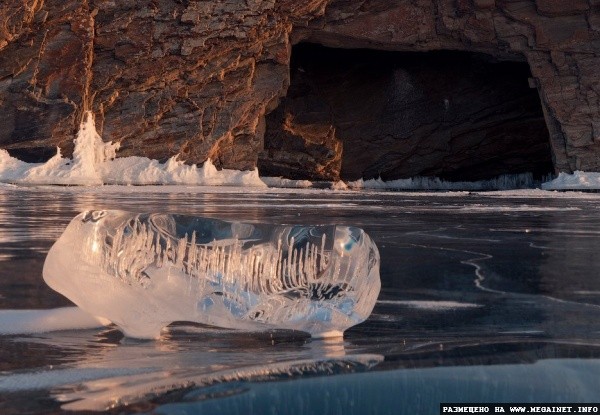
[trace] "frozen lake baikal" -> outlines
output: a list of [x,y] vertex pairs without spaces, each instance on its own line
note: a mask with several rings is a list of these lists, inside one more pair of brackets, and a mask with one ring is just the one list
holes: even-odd
[[[600,260],[600,196],[596,194],[554,193],[535,190],[487,193],[406,193],[194,187],[20,187],[0,184],[0,413],[51,413],[63,411],[107,410],[116,413],[266,413],[270,411],[293,413],[438,413],[440,402],[600,402]],[[141,212],[174,213],[256,223],[349,225],[363,228],[377,245],[381,258],[381,291],[372,315],[363,323],[348,330],[342,341],[311,340],[306,333],[278,330],[263,332],[226,330],[178,322],[164,330],[159,340],[141,342],[124,338],[116,328],[77,318],[72,308],[48,312],[23,311],[72,307],[70,302],[44,285],[41,269],[48,250],[76,214],[91,209],[120,209]]]

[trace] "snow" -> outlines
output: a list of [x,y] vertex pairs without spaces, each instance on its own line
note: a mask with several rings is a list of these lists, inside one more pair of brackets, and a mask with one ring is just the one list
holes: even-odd
[[53,331],[96,328],[109,323],[108,321],[94,317],[80,309],[76,307],[66,307],[47,310],[0,310],[0,335],[27,334],[41,333]]
[[391,300],[378,300],[376,304],[385,305],[394,305],[405,306],[411,308],[423,309],[439,311],[444,311],[457,309],[470,308],[478,308],[483,306],[479,304],[468,303],[464,303],[452,301],[419,301],[413,300],[409,301]]
[[332,182],[331,188],[332,190],[336,190],[340,191],[347,190],[349,189],[348,185],[343,181],[340,180],[333,183]]
[[542,189],[547,190],[600,190],[600,172],[590,172],[576,171],[572,174],[564,173],[560,173],[558,177],[551,181],[542,184]]
[[38,185],[75,185],[94,186],[106,184],[133,185],[167,184],[194,185],[232,185],[258,187],[267,187],[260,178],[256,169],[251,171],[217,170],[211,160],[207,160],[202,167],[187,165],[174,156],[164,164],[144,157],[133,157],[115,158],[119,145],[111,142],[105,143],[97,133],[92,115],[88,113],[81,125],[75,141],[73,159],[63,158],[58,148],[57,154],[45,163],[26,163],[10,156],[6,150],[0,150],[0,182],[17,184]]
[[314,185],[310,180],[296,180],[288,179],[280,177],[261,177],[262,181],[269,187],[284,188],[310,188]]

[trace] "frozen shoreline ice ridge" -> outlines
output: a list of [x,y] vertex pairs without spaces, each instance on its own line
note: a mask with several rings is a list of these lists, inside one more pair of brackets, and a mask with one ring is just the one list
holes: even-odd
[[97,132],[92,114],[88,112],[81,124],[75,140],[73,159],[63,158],[57,147],[57,154],[45,163],[27,163],[10,156],[6,150],[0,149],[0,182],[33,185],[75,185],[94,186],[106,184],[123,185],[152,185],[156,184],[175,185],[232,185],[258,187],[267,187],[259,177],[258,170],[244,171],[224,169],[218,170],[208,158],[201,167],[186,164],[175,156],[163,163],[144,157],[136,156],[115,158],[120,143],[104,142]]
[[114,210],[85,212],[75,217],[48,253],[43,272],[46,283],[92,315],[115,323],[128,336],[142,338],[157,338],[162,328],[174,321],[189,321],[234,329],[257,330],[280,328],[304,331],[315,337],[340,336],[348,328],[365,320],[372,311],[380,290],[379,255],[376,245],[362,229],[344,226],[313,226],[253,224],[171,214],[139,214]]
[[[120,143],[104,142],[97,131],[92,113],[86,111],[74,142],[75,147],[72,159],[64,158],[58,147],[56,155],[44,163],[28,163],[11,156],[7,150],[0,149],[0,183],[6,183],[24,185],[80,185],[89,186],[112,185],[185,185],[208,186],[237,186],[261,188],[274,187],[310,188],[315,185],[307,180],[292,180],[279,177],[260,177],[257,169],[246,171],[226,169],[218,170],[209,158],[201,166],[186,164],[175,155],[164,163],[142,156],[116,157],[116,152],[119,148]],[[471,182],[450,182],[433,177],[417,177],[386,181],[380,179],[358,180],[346,183],[339,181],[330,185],[333,190],[360,189],[383,190],[470,190],[477,191],[525,188],[532,188],[539,185],[531,173],[501,175],[493,179]],[[573,190],[600,189],[600,173],[578,171],[571,174],[561,173],[556,179],[540,184],[543,190]]]

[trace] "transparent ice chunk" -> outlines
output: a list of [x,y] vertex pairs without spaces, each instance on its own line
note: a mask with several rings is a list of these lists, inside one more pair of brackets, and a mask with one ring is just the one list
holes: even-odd
[[363,321],[370,315],[380,290],[379,255],[376,245],[362,229],[345,226],[313,226],[254,224],[169,214],[142,214],[113,210],[85,212],[75,217],[48,253],[43,270],[44,279],[49,286],[67,297],[89,314],[114,322],[129,337],[156,338],[163,327],[174,321],[189,321],[236,329],[258,329],[281,328],[305,331],[316,337],[339,336],[348,328]]

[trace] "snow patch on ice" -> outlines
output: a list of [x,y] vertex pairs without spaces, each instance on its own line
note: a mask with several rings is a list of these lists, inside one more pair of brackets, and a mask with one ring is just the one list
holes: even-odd
[[106,184],[133,185],[166,184],[201,185],[234,185],[260,187],[266,187],[265,183],[259,178],[258,171],[217,170],[210,160],[206,161],[202,167],[187,165],[174,156],[164,164],[144,157],[133,157],[115,158],[120,143],[103,142],[96,130],[93,116],[87,112],[85,119],[81,124],[75,143],[73,159],[63,158],[58,148],[57,154],[45,163],[27,163],[10,156],[6,150],[0,150],[0,182],[9,183],[37,185],[41,184],[90,186]]
[[414,301],[386,300],[378,300],[376,304],[391,305],[396,305],[405,306],[411,308],[423,309],[436,310],[445,310],[465,308],[477,308],[482,307],[482,305],[470,303],[463,303],[452,301]]
[[542,189],[547,190],[600,190],[600,172],[592,172],[576,171],[572,174],[564,173],[559,173],[558,177],[551,181],[542,184]]
[[348,190],[349,188],[347,184],[343,181],[340,180],[340,181],[333,182],[331,185],[331,189],[340,191],[341,190]]
[[0,310],[0,335],[29,334],[41,333],[53,331],[96,328],[108,323],[106,320],[94,317],[87,313],[77,307],[66,307],[46,310]]

